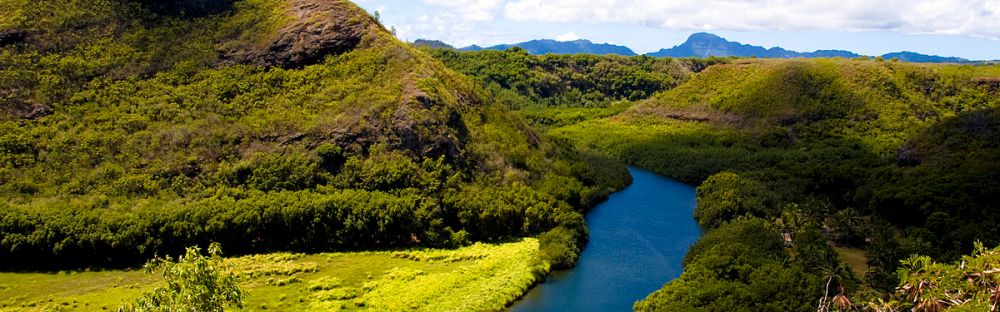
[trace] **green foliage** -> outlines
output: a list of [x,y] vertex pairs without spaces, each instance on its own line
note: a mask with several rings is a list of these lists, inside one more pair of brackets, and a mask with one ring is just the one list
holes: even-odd
[[562,227],[557,227],[539,236],[540,250],[542,258],[546,261],[551,264],[552,268],[558,270],[572,268],[575,264],[581,250],[582,243],[578,240],[582,236],[574,230],[569,229]]
[[777,201],[767,195],[772,194],[762,183],[731,172],[724,172],[713,175],[697,187],[698,204],[695,211],[695,218],[703,227],[712,228],[718,227],[723,222],[741,217],[773,218],[778,215]]
[[693,263],[697,258],[713,249],[732,244],[741,244],[753,247],[753,253],[747,256],[767,258],[782,254],[784,243],[774,227],[761,219],[753,218],[748,218],[721,224],[717,229],[708,232],[693,245],[689,249],[685,257],[685,263]]
[[636,303],[634,307],[636,311],[810,311],[815,309],[815,301],[822,293],[821,277],[807,272],[807,268],[787,258],[783,251],[781,237],[767,222],[759,219],[747,219],[724,224],[707,235],[692,247],[685,261],[685,269],[680,278],[669,283],[643,300]]
[[903,310],[922,311],[986,311],[995,310],[1000,303],[1000,296],[997,291],[1000,280],[997,275],[1000,270],[1000,248],[989,249],[977,242],[971,255],[963,256],[960,262],[952,264],[935,262],[930,257],[914,255],[902,260],[897,272],[900,284],[887,300],[882,298],[863,300],[851,308],[861,308],[871,311],[899,311]]
[[238,285],[236,277],[229,272],[232,268],[225,266],[221,257],[221,249],[219,244],[212,244],[208,249],[208,257],[201,254],[200,248],[194,247],[187,249],[186,254],[179,257],[175,263],[170,257],[154,259],[145,266],[147,272],[161,271],[167,285],[163,287],[158,287],[140,297],[133,303],[127,303],[120,307],[118,311],[220,311],[229,306],[241,307],[246,294]]
[[[463,52],[447,49],[428,50],[452,69],[472,77],[489,90],[502,102],[515,109],[561,107],[575,107],[598,108],[607,107],[616,101],[646,99],[655,93],[672,88],[685,79],[694,70],[701,70],[704,66],[700,60],[661,59],[643,56],[633,57],[586,55],[550,55],[534,56],[521,49],[512,49],[505,51],[491,51]],[[546,121],[539,120],[543,125]]]

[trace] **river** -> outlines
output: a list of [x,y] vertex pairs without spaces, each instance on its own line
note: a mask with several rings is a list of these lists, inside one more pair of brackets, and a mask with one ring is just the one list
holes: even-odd
[[699,238],[701,231],[692,216],[696,201],[694,187],[636,168],[629,168],[634,182],[623,190],[612,194],[607,201],[595,207],[586,216],[590,232],[589,241],[574,269],[552,273],[544,283],[535,287],[523,298],[510,308],[510,312],[559,311],[631,311],[634,302],[642,299],[682,273],[682,262],[689,246]]

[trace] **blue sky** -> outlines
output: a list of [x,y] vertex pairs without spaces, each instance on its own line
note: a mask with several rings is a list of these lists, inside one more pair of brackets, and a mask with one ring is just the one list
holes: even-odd
[[1000,0],[881,0],[877,6],[868,0],[616,0],[353,0],[370,12],[378,11],[386,27],[395,27],[400,38],[409,41],[422,38],[441,40],[456,46],[514,43],[534,39],[585,39],[628,46],[638,53],[650,52],[680,44],[692,33],[703,31],[714,33],[733,41],[768,47],[779,46],[787,49],[807,52],[822,49],[842,49],[868,55],[877,55],[904,50],[936,55],[955,56],[978,60],[1000,60]]

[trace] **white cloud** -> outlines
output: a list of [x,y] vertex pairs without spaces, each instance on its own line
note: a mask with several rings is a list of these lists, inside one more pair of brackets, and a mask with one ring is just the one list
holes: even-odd
[[489,21],[493,20],[494,14],[503,0],[422,0],[423,3],[432,6],[444,8],[454,13],[461,19],[467,21]]
[[457,47],[463,47],[475,44],[484,44],[488,42],[498,43],[503,42],[513,42],[510,34],[491,29],[483,25],[485,22],[468,21],[457,13],[449,12],[435,12],[416,16],[413,20],[396,26],[398,37],[402,39],[412,41],[418,39],[430,39],[439,40]]
[[557,37],[556,40],[559,41],[573,41],[581,39],[581,37],[574,32],[570,32],[566,33]]
[[[591,23],[629,23],[673,29],[696,30],[819,30],[842,31],[889,31],[907,33],[964,35],[1000,39],[1000,0],[887,0],[875,2],[867,0],[707,0],[701,1],[678,0],[507,0],[502,7],[505,18],[519,21],[580,22]],[[465,3],[477,1],[452,1],[449,3]],[[446,0],[423,0],[444,3]]]

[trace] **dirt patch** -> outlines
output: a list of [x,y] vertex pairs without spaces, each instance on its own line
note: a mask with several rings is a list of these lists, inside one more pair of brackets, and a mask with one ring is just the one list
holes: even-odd
[[842,261],[850,266],[853,273],[859,279],[864,280],[869,270],[868,259],[863,249],[846,246],[841,246],[833,245],[831,247]]
[[976,77],[978,78],[973,78],[972,81],[977,84],[1000,84],[1000,77]]

